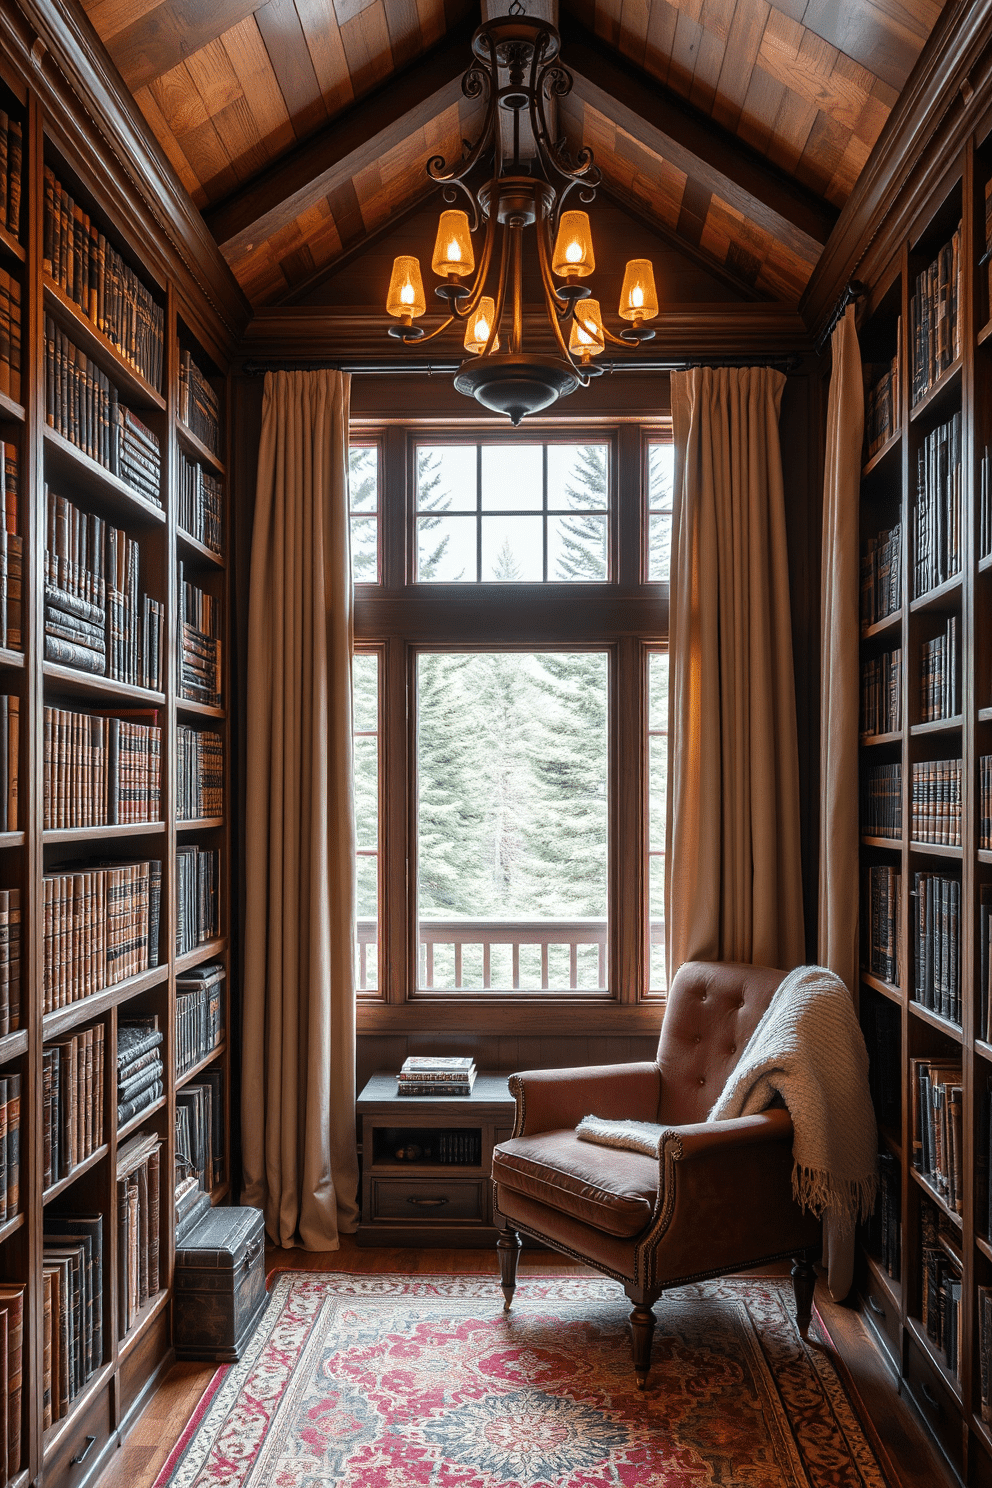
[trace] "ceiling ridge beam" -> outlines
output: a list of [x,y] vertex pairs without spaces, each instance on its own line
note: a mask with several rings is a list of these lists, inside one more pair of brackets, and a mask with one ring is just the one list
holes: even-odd
[[815,263],[839,215],[836,209],[652,77],[573,19],[562,17],[562,59],[573,77],[575,96],[764,229],[804,259]]
[[461,97],[461,79],[467,67],[473,26],[466,24],[451,29],[442,43],[280,157],[233,192],[203,212],[206,223],[229,260],[249,252],[255,242],[265,241],[326,195],[334,179],[354,174],[393,148]]

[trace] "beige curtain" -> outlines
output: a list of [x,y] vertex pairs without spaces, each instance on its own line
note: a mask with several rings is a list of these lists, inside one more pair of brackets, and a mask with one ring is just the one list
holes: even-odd
[[865,395],[853,304],[833,330],[831,378],[828,405],[822,532],[820,777],[821,781],[818,929],[818,958],[854,991],[858,964],[858,846],[859,581],[859,490]]
[[323,371],[267,374],[265,382],[250,579],[247,710],[246,913],[244,995],[242,1126],[245,1202],[263,1207],[268,1235],[285,1247],[300,1241],[309,1250],[337,1249],[339,1235],[357,1227],[357,1159],[355,1138],[354,839],[351,698],[352,619],[348,498],[349,376]]
[[697,368],[671,376],[676,463],[671,566],[668,843],[666,854],[666,934],[669,980],[687,959],[735,960],[790,969],[805,959],[800,848],[798,757],[785,514],[778,423],[784,376],[772,369]]

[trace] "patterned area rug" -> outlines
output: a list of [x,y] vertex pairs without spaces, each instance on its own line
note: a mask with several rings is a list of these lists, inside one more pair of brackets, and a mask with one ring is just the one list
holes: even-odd
[[793,1326],[791,1283],[770,1279],[729,1279],[680,1288],[660,1301],[648,1390],[636,1391],[630,1359],[626,1299],[617,1285],[601,1278],[524,1276],[507,1316],[495,1276],[356,1275],[285,1272],[276,1276],[266,1312],[241,1363],[219,1373],[154,1488],[421,1488],[760,1488],[885,1488],[885,1479],[815,1328],[807,1346]]

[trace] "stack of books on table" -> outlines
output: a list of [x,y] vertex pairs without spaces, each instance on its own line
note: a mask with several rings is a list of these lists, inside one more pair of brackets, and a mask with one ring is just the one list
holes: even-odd
[[399,1096],[435,1096],[445,1098],[455,1096],[467,1096],[471,1094],[477,1073],[474,1060],[468,1057],[411,1056],[406,1059],[397,1078]]

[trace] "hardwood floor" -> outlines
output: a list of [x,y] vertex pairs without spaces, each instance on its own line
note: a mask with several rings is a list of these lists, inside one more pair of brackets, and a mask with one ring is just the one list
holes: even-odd
[[[952,1488],[953,1480],[938,1460],[908,1403],[897,1394],[891,1374],[868,1341],[859,1315],[850,1309],[830,1302],[822,1282],[817,1285],[816,1306],[834,1347],[834,1359],[846,1381],[862,1422],[874,1443],[893,1488]],[[214,1365],[176,1363],[100,1480],[97,1488],[150,1488],[216,1372]],[[347,1236],[338,1252],[316,1253],[267,1246],[266,1257],[268,1272],[288,1269],[358,1273],[458,1273],[499,1274],[495,1254],[482,1250],[429,1250],[360,1248]],[[563,1256],[540,1250],[524,1250],[518,1275],[554,1272],[594,1273]]]

